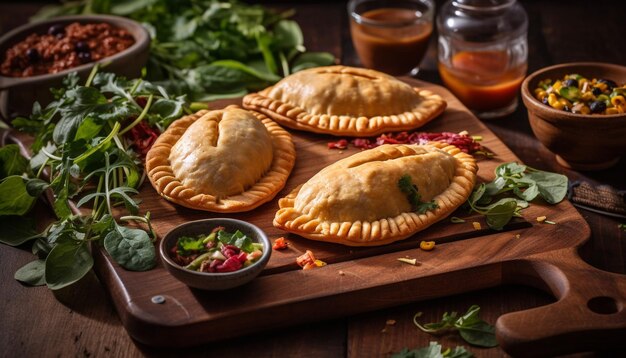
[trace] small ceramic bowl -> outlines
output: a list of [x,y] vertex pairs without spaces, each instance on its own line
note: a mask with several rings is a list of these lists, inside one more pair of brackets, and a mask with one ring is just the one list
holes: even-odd
[[132,46],[125,50],[96,62],[91,62],[56,73],[50,74],[26,77],[9,77],[0,75],[0,113],[6,120],[16,115],[27,115],[31,113],[33,102],[38,101],[43,107],[53,99],[49,88],[56,88],[61,86],[62,80],[67,74],[76,71],[84,81],[96,63],[109,63],[101,71],[112,72],[130,78],[140,77],[141,69],[145,66],[149,54],[150,36],[147,30],[140,24],[132,20],[122,17],[103,15],[78,15],[61,17],[43,21],[26,24],[11,31],[0,37],[0,58],[4,58],[7,49],[34,33],[41,34],[46,33],[49,27],[55,24],[67,25],[74,22],[85,23],[108,23],[116,27],[124,29],[134,37],[135,42]]
[[589,79],[596,78],[601,78],[613,80],[619,85],[626,83],[626,67],[612,64],[600,63],[568,63],[549,67],[537,71],[527,77],[522,84],[521,92],[524,103],[527,107],[530,125],[536,137],[551,151],[555,153],[558,163],[566,167],[578,170],[599,170],[608,168],[616,164],[619,160],[621,155],[626,153],[626,114],[602,115],[591,115],[577,114],[555,109],[541,102],[534,97],[533,91],[537,86],[538,82],[544,79],[561,79],[567,74],[579,74]]
[[[159,245],[159,253],[166,269],[176,278],[191,287],[206,290],[224,290],[240,286],[253,280],[265,267],[270,258],[272,249],[269,239],[261,229],[251,223],[229,218],[215,218],[195,221],[179,225],[166,234]],[[208,273],[189,270],[177,264],[169,255],[170,251],[181,236],[195,236],[203,234],[209,234],[214,228],[222,225],[228,233],[239,230],[256,242],[262,243],[264,251],[260,259],[251,265],[233,272],[217,273]]]

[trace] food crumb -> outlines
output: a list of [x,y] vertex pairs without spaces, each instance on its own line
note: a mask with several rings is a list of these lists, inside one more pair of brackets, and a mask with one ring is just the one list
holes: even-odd
[[547,217],[545,216],[540,216],[536,218],[536,221],[540,223],[544,223],[542,222],[546,221]]
[[515,237],[517,239],[518,239],[522,236],[520,234],[516,234]]
[[283,250],[288,248],[289,244],[289,243],[284,237],[280,237],[275,240],[272,248],[275,250]]
[[404,263],[412,265],[417,265],[417,259],[413,258],[414,259],[404,258],[398,258],[397,260]]
[[473,226],[475,230],[480,230],[482,228],[480,222],[476,222],[476,221],[472,223]]
[[430,251],[434,249],[435,247],[435,242],[433,241],[421,241],[419,246],[420,248],[421,249],[425,251]]
[[341,276],[344,276],[345,275],[345,271],[344,273],[341,269],[339,272],[338,270],[338,274]]
[[386,321],[386,325],[394,325],[396,324],[396,320],[390,319]]

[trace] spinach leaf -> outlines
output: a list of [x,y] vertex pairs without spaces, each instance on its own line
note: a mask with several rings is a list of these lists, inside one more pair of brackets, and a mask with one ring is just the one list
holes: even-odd
[[26,184],[26,189],[29,195],[35,198],[37,198],[49,187],[49,183],[43,180],[36,178],[32,178],[34,179],[29,179]]
[[153,268],[156,264],[156,255],[154,246],[147,233],[143,230],[124,227],[116,224],[113,230],[108,233],[104,239],[104,244],[105,248],[115,261],[126,269],[134,271],[144,271]]
[[35,230],[35,221],[30,218],[18,216],[0,216],[0,226],[3,230],[0,230],[0,242],[12,246],[17,246],[34,239],[41,237],[41,235]]
[[93,259],[87,247],[87,242],[71,240],[66,240],[56,243],[45,260],[45,281],[48,287],[53,290],[57,290],[72,284],[81,279],[93,267]]
[[27,193],[25,180],[20,176],[14,175],[6,178],[0,182],[0,208],[0,215],[18,215],[20,216],[25,214],[30,210],[36,199]]
[[200,236],[196,237],[192,237],[186,236],[180,237],[177,242],[177,250],[179,255],[185,256],[190,254],[194,252],[205,250],[204,237],[200,235]]
[[45,260],[37,259],[27,264],[21,268],[16,271],[14,278],[19,281],[33,286],[40,286],[46,284],[45,277]]
[[[527,207],[529,202],[540,196],[548,203],[555,204],[563,200],[567,192],[568,180],[566,176],[559,174],[542,171],[512,162],[499,165],[495,171],[496,177],[492,182],[478,184],[466,202],[473,211],[486,216],[486,220],[489,227],[496,230],[501,230],[510,220],[514,216],[520,216],[519,211]],[[511,191],[516,197],[510,197]],[[495,199],[496,203],[492,204]]]
[[548,203],[555,204],[563,200],[567,192],[568,182],[568,178],[564,175],[542,171],[532,171],[524,177],[535,182],[539,193]]
[[28,167],[28,160],[21,155],[19,146],[15,144],[10,144],[0,148],[0,179],[10,176],[15,175],[21,175],[27,171]]

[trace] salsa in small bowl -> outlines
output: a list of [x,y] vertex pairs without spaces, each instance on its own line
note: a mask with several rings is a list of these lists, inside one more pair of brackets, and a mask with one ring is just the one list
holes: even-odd
[[271,253],[271,243],[263,231],[255,225],[240,220],[225,218],[215,218],[189,222],[178,226],[165,235],[160,244],[160,256],[167,270],[176,278],[191,287],[207,290],[225,290],[245,284],[254,279],[264,268],[269,260]]

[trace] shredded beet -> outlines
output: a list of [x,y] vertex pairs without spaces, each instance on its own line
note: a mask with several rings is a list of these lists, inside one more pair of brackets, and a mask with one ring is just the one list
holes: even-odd
[[[421,132],[414,132],[412,133],[404,132],[383,134],[378,137],[373,139],[363,138],[355,138],[350,142],[354,147],[362,149],[369,149],[386,144],[425,144],[432,141],[438,141],[454,145],[464,152],[471,154],[483,150],[482,146],[471,137],[467,135],[448,132],[435,133]],[[346,149],[348,140],[342,139],[335,142],[328,142],[328,149]]]

